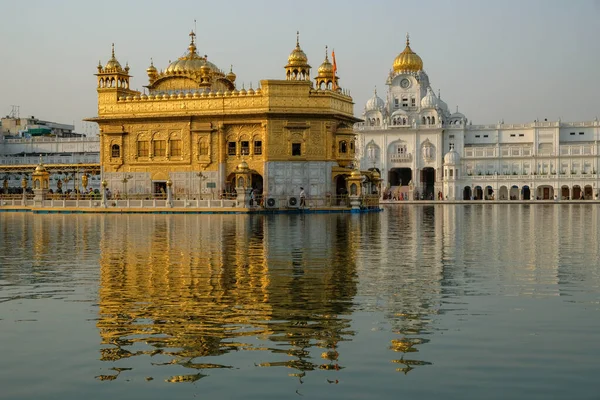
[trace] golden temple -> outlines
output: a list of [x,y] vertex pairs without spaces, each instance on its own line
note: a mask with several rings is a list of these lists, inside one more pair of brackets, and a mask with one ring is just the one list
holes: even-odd
[[257,195],[284,197],[296,194],[304,187],[310,196],[324,196],[344,192],[355,156],[355,135],[351,126],[359,120],[353,116],[353,101],[348,92],[339,86],[334,55],[332,65],[327,50],[314,84],[310,77],[311,68],[298,38],[285,66],[285,80],[261,80],[258,88],[238,88],[232,68],[226,73],[199,53],[196,46],[196,34],[192,30],[187,52],[160,72],[152,62],[147,69],[148,81],[144,93],[131,89],[129,65],[122,67],[116,57],[113,44],[111,59],[104,65],[98,64],[97,71],[98,116],[87,120],[98,123],[100,130],[100,159],[103,180],[108,187],[128,194],[161,192],[171,185],[175,197],[193,194],[222,194],[234,190],[240,183],[235,180],[241,168],[247,171],[245,185]]

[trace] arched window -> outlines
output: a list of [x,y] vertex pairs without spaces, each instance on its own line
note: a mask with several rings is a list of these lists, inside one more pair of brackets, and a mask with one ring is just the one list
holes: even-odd
[[347,143],[346,141],[342,141],[340,142],[339,143],[339,152],[344,154],[347,153]]
[[435,118],[433,115],[431,118],[431,124],[435,124]]
[[120,158],[120,146],[117,144],[113,144],[111,147],[111,157],[114,158]]
[[426,123],[426,119],[423,115],[422,120],[422,124],[425,125]]

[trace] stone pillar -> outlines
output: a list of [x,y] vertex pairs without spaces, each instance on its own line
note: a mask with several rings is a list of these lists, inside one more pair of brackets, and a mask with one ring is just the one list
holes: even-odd
[[37,205],[42,206],[45,198],[49,190],[49,174],[40,160],[40,164],[36,168],[32,176],[32,180],[34,195],[34,203]]
[[23,177],[21,182],[22,192],[22,205],[25,206],[26,206],[26,192],[28,181],[26,177]]
[[172,188],[172,182],[169,178],[166,183],[167,187],[167,196],[166,203],[167,207],[173,207]]
[[107,200],[107,186],[108,184],[106,180],[102,180],[101,184],[102,188],[102,205],[105,209],[106,208],[108,207]]

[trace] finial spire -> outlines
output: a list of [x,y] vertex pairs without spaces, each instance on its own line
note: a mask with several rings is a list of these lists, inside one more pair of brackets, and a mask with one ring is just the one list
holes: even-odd
[[155,66],[153,64],[153,59],[151,56],[151,66]]
[[297,47],[299,47],[299,31],[297,31]]
[[441,91],[442,90],[438,89],[438,99],[441,99]]
[[112,52],[112,58],[115,58],[115,56],[114,43],[112,43],[112,49],[111,54]]
[[326,44],[325,49],[325,59],[327,62],[328,58],[328,47]]
[[406,38],[406,46],[409,46],[410,42],[410,37],[408,32],[407,31]]
[[196,35],[194,31],[192,30],[189,35],[191,39],[191,45],[194,45],[195,43],[195,37]]
[[232,67],[233,67],[231,63],[230,67],[230,71],[228,72],[232,73],[233,71],[232,72]]
[[377,93],[377,89],[375,85],[374,90],[374,94],[376,97]]

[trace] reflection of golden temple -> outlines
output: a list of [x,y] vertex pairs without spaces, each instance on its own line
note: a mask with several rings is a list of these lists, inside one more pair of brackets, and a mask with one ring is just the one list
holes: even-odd
[[[240,215],[184,216],[128,216],[102,218],[100,309],[100,318],[97,324],[102,339],[101,360],[110,361],[142,355],[152,355],[155,363],[162,365],[176,364],[191,369],[230,368],[213,361],[206,363],[200,357],[221,355],[233,351],[266,351],[272,355],[284,357],[284,361],[256,362],[259,366],[283,366],[302,371],[321,369],[338,369],[336,344],[351,335],[348,315],[352,297],[356,294],[353,251],[348,245],[351,236],[329,235],[339,223],[348,223],[350,215],[341,215],[337,218],[318,215],[299,224],[299,218],[273,220],[263,216],[250,218]],[[330,365],[311,362],[311,349],[326,348]],[[305,245],[314,248],[318,245],[325,251],[312,254],[303,251]],[[170,382],[194,379],[194,374],[171,377]],[[257,359],[269,357],[257,352]]]
[[[90,119],[100,125],[101,164],[104,178],[112,190],[124,190],[120,179],[123,174],[133,175],[127,191],[138,193],[158,192],[168,179],[172,179],[174,194],[232,191],[236,186],[235,175],[237,166],[244,161],[252,172],[250,187],[265,195],[298,195],[300,185],[310,189],[309,196],[324,196],[335,191],[334,175],[351,163],[355,155],[355,136],[351,125],[357,121],[353,114],[353,101],[346,91],[339,87],[336,72],[327,57],[318,72],[316,89],[310,79],[310,65],[298,39],[285,67],[285,80],[261,80],[258,89],[236,87],[236,74],[224,72],[197,51],[195,32],[190,32],[191,40],[186,53],[162,71],[155,68],[153,60],[147,70],[149,81],[147,86],[148,94],[131,89],[128,64],[124,69],[116,58],[113,45],[111,57],[105,66],[99,64],[97,70],[98,116]],[[196,179],[200,171],[204,180]]]

